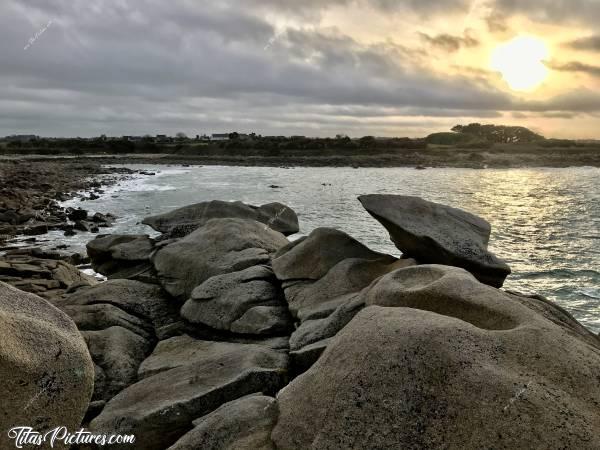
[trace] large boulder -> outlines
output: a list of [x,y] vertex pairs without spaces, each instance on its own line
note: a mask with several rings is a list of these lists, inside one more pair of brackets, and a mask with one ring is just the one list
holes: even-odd
[[251,219],[265,224],[273,230],[278,231],[287,236],[298,232],[299,228],[297,215],[291,208],[279,203],[270,203],[258,207],[240,202],[230,202],[215,200],[187,206],[162,214],[145,218],[142,223],[150,226],[157,231],[167,234],[171,237],[182,237],[187,235],[204,225],[211,219],[226,218]]
[[183,306],[181,312],[182,317],[192,323],[200,323],[218,330],[224,330],[236,333],[249,334],[271,334],[286,333],[290,328],[291,322],[285,301],[277,280],[269,266],[254,266],[244,270],[226,274],[213,276],[193,290],[191,297]]
[[75,325],[68,316],[38,296],[18,290],[0,281],[0,377],[2,381],[0,388],[0,448],[14,448],[15,441],[9,439],[9,429],[20,426],[32,426],[36,431],[43,432],[62,425],[73,431],[80,426],[92,394],[94,375],[94,368],[85,344]]
[[365,293],[366,307],[332,339],[321,358],[305,373],[297,378],[277,395],[280,415],[272,436],[277,448],[293,449],[316,448],[582,448],[600,448],[600,341],[561,309],[541,300],[513,296],[480,283],[470,274],[459,268],[426,265],[397,270],[383,277]]
[[274,272],[283,284],[286,299],[291,313],[301,323],[290,337],[291,356],[295,374],[303,371],[318,358],[325,347],[324,343],[346,325],[364,306],[364,301],[359,293],[377,279],[385,274],[400,268],[415,265],[415,261],[411,259],[398,259],[392,256],[373,251],[347,234],[337,230],[328,228],[320,228],[315,230],[307,237],[292,243],[280,250],[273,261]]
[[344,295],[358,291],[368,285],[376,278],[389,271],[409,263],[401,262],[391,256],[373,251],[355,239],[343,232],[328,228],[318,228],[307,237],[291,243],[279,251],[273,261],[273,269],[277,277],[283,284],[290,310],[295,317],[299,317],[331,300]]
[[225,404],[212,413],[194,421],[194,428],[167,450],[195,450],[200,448],[204,450],[239,450],[243,449],[262,450],[276,450],[271,440],[270,435],[279,415],[275,398],[259,395],[250,395]]
[[159,286],[130,280],[110,280],[96,286],[80,290],[57,303],[59,307],[73,319],[84,337],[95,365],[96,372],[93,401],[107,401],[126,387],[137,381],[138,368],[151,351],[157,341],[168,336],[171,327],[179,322],[178,307],[172,300],[167,297]]
[[107,401],[128,386],[137,381],[137,373],[140,365],[152,349],[152,341],[125,328],[119,326],[115,326],[97,331],[81,331],[93,360],[97,367],[97,371],[101,371],[103,379],[102,389],[95,388],[93,400],[102,400]]
[[224,403],[258,392],[273,396],[287,381],[287,355],[264,346],[241,344],[212,343],[194,342],[192,338],[177,337],[160,343],[142,369],[142,374],[150,375],[129,387],[108,402],[103,411],[90,425],[92,430],[136,435],[136,445],[123,448],[150,450],[164,449],[173,443],[190,429],[194,420],[215,410]]
[[[78,323],[89,322],[84,329],[93,330],[102,329],[114,325],[124,325],[113,322],[130,321],[125,327],[139,334],[144,335],[131,327],[150,329],[157,338],[161,339],[163,329],[167,328],[179,320],[178,306],[159,286],[132,280],[120,280],[110,280],[93,287],[80,290],[57,303],[60,308],[77,318]],[[111,310],[108,318],[103,314],[96,314],[101,304],[105,311]],[[99,322],[95,328],[90,322],[94,320]],[[90,314],[87,318],[81,316],[85,313]],[[106,309],[106,304],[115,307]],[[97,308],[88,308],[95,304]],[[137,319],[129,319],[130,315]]]
[[423,263],[440,264],[461,267],[469,271],[480,281],[495,287],[501,287],[511,271],[508,265],[487,250],[491,227],[489,223],[481,218],[462,210],[424,200],[418,197],[395,195],[377,195],[360,195],[359,200],[365,209],[387,229],[393,242],[404,254],[414,258]]
[[254,220],[234,219],[212,219],[203,226],[187,236],[160,249],[151,257],[160,282],[167,292],[178,299],[185,300],[189,298],[194,288],[213,276],[242,270],[257,265],[270,263],[271,257],[278,249],[288,244],[285,236]]

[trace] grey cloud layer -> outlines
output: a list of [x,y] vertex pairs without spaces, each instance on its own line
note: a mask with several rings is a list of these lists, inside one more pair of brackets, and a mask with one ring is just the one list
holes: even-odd
[[[396,129],[417,130],[446,125],[454,118],[499,116],[499,111],[519,110],[550,111],[577,108],[600,110],[600,100],[594,106],[561,99],[540,104],[524,104],[488,86],[483,78],[439,76],[422,66],[419,52],[388,41],[371,45],[360,44],[341,30],[323,29],[316,18],[329,7],[360,2],[387,12],[410,8],[418,14],[432,14],[441,4],[450,9],[468,8],[469,2],[459,0],[394,2],[385,0],[289,1],[261,0],[211,2],[184,0],[169,1],[151,0],[58,0],[51,2],[28,0],[4,0],[0,5],[0,134],[31,132],[54,135],[135,134],[149,132],[254,130],[264,133],[334,134],[343,131],[353,134],[384,134]],[[300,25],[281,33],[265,18],[273,14],[294,18]],[[24,44],[51,19],[53,24],[24,52]],[[449,46],[452,35],[430,37],[433,41]],[[461,35],[457,45],[476,45]]]

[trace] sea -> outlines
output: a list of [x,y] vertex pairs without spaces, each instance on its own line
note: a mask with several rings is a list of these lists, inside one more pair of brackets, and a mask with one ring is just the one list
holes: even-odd
[[[125,166],[151,172],[156,175],[136,174],[127,180],[107,188],[99,199],[82,202],[77,198],[64,202],[64,206],[82,207],[93,212],[112,213],[119,217],[114,227],[105,230],[109,233],[158,234],[140,222],[144,217],[161,213],[190,204],[215,199],[229,201],[239,200],[256,205],[277,201],[295,209],[300,221],[300,233],[290,238],[295,239],[319,227],[332,227],[346,232],[372,249],[398,256],[400,252],[392,243],[386,230],[363,209],[356,198],[363,194],[395,194],[412,195],[466,210],[484,218],[493,225],[489,249],[509,263],[513,271],[505,284],[505,288],[547,297],[565,308],[593,332],[600,332],[600,169],[588,167],[569,168],[477,169],[437,168],[422,170],[410,168],[310,168],[152,165],[151,164]],[[95,235],[80,232],[76,237],[64,237],[60,231],[40,237],[39,245],[50,248],[64,244],[72,251],[85,252],[85,244]]]

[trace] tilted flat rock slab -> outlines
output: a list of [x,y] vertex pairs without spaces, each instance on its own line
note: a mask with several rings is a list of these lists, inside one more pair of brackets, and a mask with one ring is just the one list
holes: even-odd
[[170,298],[166,294],[160,286],[132,280],[118,280],[110,280],[90,288],[82,289],[58,302],[56,306],[63,307],[68,306],[67,310],[71,312],[78,306],[109,304],[119,308],[145,322],[153,327],[158,338],[160,338],[160,329],[179,320],[178,305]]
[[422,263],[440,264],[461,267],[472,273],[481,282],[500,288],[511,271],[509,266],[487,250],[491,228],[490,224],[481,218],[462,210],[424,200],[418,197],[395,195],[363,195],[358,198],[364,208],[387,229],[393,242],[404,254],[416,259]]
[[392,269],[394,264],[405,265],[394,257],[373,251],[352,237],[338,230],[327,228],[318,228],[305,238],[294,242],[280,250],[273,261],[273,269],[277,277],[283,284],[290,310],[295,317],[302,315],[302,311],[317,308],[322,304],[335,298],[349,293],[358,291],[369,284],[374,279]]
[[179,321],[178,307],[172,299],[168,298],[159,286],[130,280],[110,280],[97,286],[82,289],[58,302],[58,306],[73,318],[85,339],[96,368],[96,382],[94,388],[93,400],[108,400],[129,385],[137,381],[137,372],[140,364],[148,355],[157,341],[162,338],[163,329]]
[[269,436],[277,420],[278,414],[275,398],[259,395],[251,395],[225,404],[212,413],[194,421],[195,427],[167,450],[239,450],[243,449],[262,450],[276,450]]
[[334,337],[319,360],[277,395],[280,416],[272,436],[278,449],[337,448],[379,449],[384,448],[444,449],[449,448],[566,448],[589,449],[600,448],[600,341],[561,309],[541,300],[516,297],[480,283],[466,271],[455,267],[423,265],[394,271],[373,284],[364,299],[368,306]]
[[[274,395],[286,381],[288,358],[286,354],[260,346],[238,344],[235,351],[208,344],[203,350],[188,340],[190,347],[186,364],[162,371],[140,381],[121,392],[108,403],[102,412],[91,424],[92,429],[136,435],[136,444],[127,448],[150,450],[165,449],[191,428],[192,421],[215,410],[222,404],[255,392]],[[153,367],[182,363],[182,354],[177,345],[161,343],[155,351]],[[175,344],[182,344],[186,341],[178,340]],[[166,361],[161,364],[157,359]]]
[[280,203],[269,203],[259,207],[238,202],[215,201],[204,202],[187,206],[162,214],[145,218],[142,222],[163,233],[167,233],[172,237],[182,237],[191,233],[212,219],[221,218],[233,218],[254,220],[265,224],[270,228],[287,236],[298,232],[299,228],[297,215],[292,209]]
[[154,241],[147,235],[100,235],[93,240],[89,242],[86,246],[94,270],[108,277],[109,279],[140,278],[144,276],[149,279],[153,278],[153,269],[149,260],[150,256],[154,249]]

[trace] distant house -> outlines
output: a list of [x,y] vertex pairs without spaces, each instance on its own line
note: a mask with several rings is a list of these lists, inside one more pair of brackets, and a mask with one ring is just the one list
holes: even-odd
[[28,142],[33,141],[39,139],[39,136],[35,135],[12,135],[7,137],[7,140],[23,142]]
[[211,139],[215,141],[222,141],[229,140],[229,133],[213,133]]
[[156,137],[156,142],[159,143],[163,143],[170,142],[170,138],[166,135],[162,134],[157,134]]

